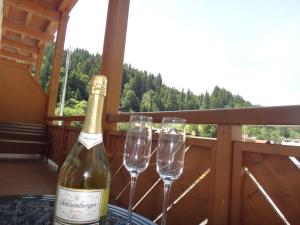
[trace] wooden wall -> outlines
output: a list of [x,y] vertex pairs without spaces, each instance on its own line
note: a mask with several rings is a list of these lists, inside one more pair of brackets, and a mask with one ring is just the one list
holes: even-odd
[[[188,138],[185,159],[184,171],[181,177],[176,181],[172,185],[169,202],[169,205],[172,205],[168,213],[168,220],[167,224],[174,225],[194,225],[199,224],[208,218],[209,209],[210,183],[211,153],[216,146],[216,140],[201,139],[195,138]],[[152,149],[152,154],[149,166],[145,172],[140,175],[137,182],[136,191],[134,202],[134,211],[154,221],[160,225],[160,214],[162,210],[163,192],[163,183],[156,171],[156,148],[158,138],[156,134],[153,138]],[[123,165],[123,153],[124,149],[125,133],[117,132],[109,132],[105,147],[110,155],[110,160],[112,176],[110,200],[113,204],[117,204],[124,208],[128,208],[130,186],[129,184],[130,178],[129,174]]]
[[[172,116],[186,118],[189,123],[204,124],[217,124],[217,139],[210,139],[191,137],[187,139],[187,147],[184,170],[181,177],[173,184],[169,201],[168,224],[173,225],[197,225],[202,224],[223,225],[259,225],[270,224],[274,225],[285,224],[298,225],[300,220],[300,167],[291,161],[289,157],[294,157],[300,160],[300,146],[288,146],[277,144],[265,144],[240,141],[242,124],[271,125],[292,125],[300,126],[300,106],[283,106],[281,107],[273,107],[242,109],[166,112],[142,113],[153,117],[153,121],[159,122],[163,116]],[[138,178],[133,210],[160,225],[160,214],[162,207],[163,186],[155,168],[155,154],[157,142],[157,135],[153,135],[152,154],[148,169]],[[129,174],[122,164],[125,133],[120,131],[107,130],[105,137],[105,146],[109,156],[112,175],[110,198],[111,203],[127,208],[129,195]],[[56,117],[48,118],[49,121],[64,121],[65,126],[56,126],[50,125],[50,133],[53,139],[49,157],[61,164],[79,134],[80,129],[69,127],[71,121],[81,121],[85,118],[81,116],[74,117]],[[112,123],[128,121],[130,114],[120,113],[116,114],[108,114],[105,120]]]
[[[187,142],[188,149],[186,153],[185,161],[186,161],[184,172],[182,177],[173,184],[169,204],[173,204],[172,210],[168,214],[168,220],[169,224],[180,225],[198,224],[207,218],[209,209],[210,183],[211,151],[216,148],[216,140],[202,139],[191,139],[189,138]],[[142,174],[138,180],[134,205],[134,211],[154,221],[160,214],[162,209],[163,189],[163,182],[159,178],[155,167],[157,136],[156,134],[153,138],[151,161],[148,169]],[[110,199],[110,203],[126,208],[128,207],[129,191],[129,174],[122,165],[123,151],[125,136],[125,132],[109,131],[105,139],[105,146],[110,162],[112,177]],[[69,126],[63,126],[49,125],[49,133],[51,136],[51,142],[49,158],[60,166],[62,164],[77,139],[80,129]],[[187,209],[184,216],[177,217],[182,214],[182,210]],[[156,223],[160,224],[160,219],[157,219]],[[147,193],[152,186],[151,192]]]
[[40,86],[34,79],[31,75],[26,65],[19,64],[2,60],[0,62],[0,122],[11,122],[34,123],[45,123],[48,96]]

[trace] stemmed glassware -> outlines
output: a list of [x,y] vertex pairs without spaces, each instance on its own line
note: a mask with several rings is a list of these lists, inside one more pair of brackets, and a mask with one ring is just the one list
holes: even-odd
[[132,208],[135,191],[136,183],[139,174],[141,173],[148,167],[150,158],[152,137],[152,118],[150,117],[139,115],[131,115],[127,132],[124,150],[123,160],[123,164],[130,174],[131,178],[131,183],[129,204],[128,209],[128,219],[127,224],[131,225]]
[[157,153],[156,164],[156,168],[159,175],[162,179],[164,183],[164,194],[163,209],[162,214],[161,225],[166,225],[167,215],[167,208],[170,190],[173,181],[178,179],[181,175],[183,171],[184,164],[185,146],[185,128],[186,120],[184,119],[178,118],[164,117],[162,123],[161,131],[159,136]]

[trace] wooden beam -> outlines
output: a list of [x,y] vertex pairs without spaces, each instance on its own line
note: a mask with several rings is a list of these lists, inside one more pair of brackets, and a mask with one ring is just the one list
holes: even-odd
[[277,144],[265,144],[249,142],[236,142],[233,144],[243,152],[247,152],[263,154],[268,155],[268,154],[273,155],[275,155],[287,157],[295,157],[300,158],[300,146],[293,146]]
[[71,0],[62,0],[62,1],[59,6],[58,9],[58,11],[64,11],[64,10],[68,4],[68,2]]
[[[108,80],[107,95],[105,102],[104,111],[104,118],[106,118],[106,115],[112,113],[117,113],[119,108],[119,104],[121,88],[122,77],[123,71],[123,64],[125,47],[127,26],[129,9],[130,0],[110,0],[109,3],[107,16],[106,27],[103,50],[101,69],[100,73],[107,76]],[[104,129],[116,130],[116,124],[111,124],[104,121],[103,122]]]
[[15,59],[1,58],[0,59],[0,63],[10,65],[8,66],[18,67],[22,67],[24,70],[24,67],[25,63],[24,65],[16,62]]
[[33,14],[32,13],[28,13],[26,18],[25,25],[25,26],[29,26],[32,20]]
[[55,112],[56,103],[58,91],[60,72],[61,65],[63,54],[65,38],[67,27],[69,17],[67,12],[63,12],[60,24],[59,24],[56,41],[55,50],[52,69],[50,85],[49,90],[48,111],[48,113],[47,111],[48,116],[53,116]]
[[[9,12],[10,8],[9,5],[4,2],[3,13],[3,15],[2,22],[4,18],[8,18],[9,16]],[[2,25],[2,37],[6,36],[6,30]]]
[[58,11],[63,12],[61,11],[65,11],[69,13],[78,1],[79,0],[63,0],[59,6],[58,9]]
[[47,33],[52,33],[57,29],[58,25],[59,24],[52,22],[54,21],[50,21],[50,22],[46,30]]
[[[28,11],[25,22],[25,26],[29,26],[32,20],[32,14],[29,12]],[[25,34],[21,34],[20,42],[23,42],[26,36]],[[18,49],[19,54],[21,51],[21,49]]]
[[16,41],[8,39],[8,38],[3,37],[1,41],[1,46],[6,46],[11,47],[28,52],[36,54],[38,54],[38,50],[39,50],[37,47],[28,45],[21,42]]
[[43,57],[44,55],[45,45],[44,45],[39,49],[39,53],[36,61],[35,72],[35,77],[34,77],[37,82],[39,83],[40,79],[41,72],[42,66]]
[[24,34],[31,37],[35,39],[42,40],[45,42],[48,42],[53,40],[53,36],[44,32],[39,31],[35,29],[28,27],[24,27],[26,26],[16,23],[12,22],[6,19],[4,19],[2,24],[3,28],[22,34]]
[[60,11],[65,11],[69,13],[71,12],[71,11],[78,1],[79,0],[66,0],[66,3],[63,3],[63,1],[61,5],[60,3],[59,10]]
[[37,47],[29,45],[16,41],[5,38],[2,38],[1,43],[2,46],[6,46],[11,47],[22,50],[28,52],[32,53],[37,54],[39,50]]
[[[48,26],[47,27],[45,32],[48,33],[54,33],[54,32],[57,28],[58,24],[52,21],[50,21]],[[46,44],[44,42],[40,40],[38,44],[37,45],[39,48],[43,46],[42,45]]]
[[8,18],[9,16],[9,12],[10,8],[8,4],[7,4],[5,0],[4,4],[3,13],[4,18]]
[[54,21],[57,23],[58,23],[60,19],[61,13],[49,7],[44,4],[29,0],[6,0],[6,3],[14,7],[28,12],[40,17],[50,20]]
[[153,122],[160,123],[163,117],[176,117],[185,118],[187,121],[187,123],[194,124],[207,124],[248,125],[300,125],[300,105],[296,105],[292,106],[287,106],[265,107],[244,108],[236,109],[220,109],[198,110],[173,111],[155,112],[126,113],[111,113],[106,116],[106,120],[111,123],[122,122],[128,122],[130,115],[135,114],[139,114],[153,117]]
[[34,61],[33,60],[31,57],[21,55],[21,54],[11,52],[7,51],[6,51],[2,49],[1,51],[0,49],[0,56],[2,56],[2,57],[18,61],[20,61],[30,64]]
[[[6,17],[8,17],[8,15],[9,7],[2,1],[4,0],[1,0],[1,1],[0,5],[2,6],[1,10],[0,25],[2,24],[3,19]],[[6,36],[6,30],[1,26],[0,28],[0,42],[2,38],[2,37]],[[1,43],[0,45],[0,51],[2,48]]]

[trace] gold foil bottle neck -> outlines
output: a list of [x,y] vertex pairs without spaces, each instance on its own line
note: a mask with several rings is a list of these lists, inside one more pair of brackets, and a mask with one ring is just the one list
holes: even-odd
[[89,91],[90,93],[89,98],[87,106],[86,116],[83,128],[83,132],[87,133],[94,134],[102,133],[102,117],[104,100],[104,96],[106,96],[106,91],[107,79],[105,76],[101,75],[95,75],[91,78]]
[[106,96],[107,79],[106,76],[102,75],[93,75],[91,79],[91,84],[89,92],[90,94],[94,94],[99,95]]

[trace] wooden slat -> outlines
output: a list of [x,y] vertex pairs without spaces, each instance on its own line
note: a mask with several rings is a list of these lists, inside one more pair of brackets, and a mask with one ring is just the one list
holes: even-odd
[[188,123],[197,124],[210,124],[245,125],[249,124],[250,125],[300,125],[300,105],[296,105],[292,106],[266,107],[249,108],[239,109],[225,109],[197,110],[191,111],[153,112],[131,113],[108,113],[106,120],[111,123],[120,122],[125,122],[129,121],[130,115],[135,114],[141,114],[153,117],[153,122],[161,122],[163,117],[167,116],[185,118]]
[[62,17],[57,34],[57,38],[55,48],[53,64],[52,69],[50,85],[49,90],[48,112],[47,115],[49,116],[53,116],[55,111],[56,104],[58,92],[59,79],[60,75],[60,70],[62,61],[64,45],[67,27],[69,16],[65,11],[62,15]]
[[28,45],[21,42],[16,41],[3,37],[1,40],[1,45],[4,46],[12,47],[17,49],[33,53],[37,54],[38,53],[38,49],[37,47]]
[[5,0],[5,2],[11,6],[12,6],[21,10],[23,10],[40,17],[43,18],[54,21],[57,23],[58,23],[61,15],[61,13],[57,11],[52,9],[46,5],[40,2],[37,2],[29,0]]
[[17,122],[19,123],[4,122],[0,122],[0,128],[3,129],[4,127],[9,128],[27,129],[38,130],[44,130],[46,129],[46,125],[44,124],[28,123],[21,123]]
[[12,22],[6,19],[4,19],[2,24],[3,28],[16,32],[22,34],[29,36],[35,39],[42,40],[46,42],[52,41],[53,40],[53,36],[47,33],[39,31],[30,27],[26,27],[20,24]]
[[292,146],[273,144],[264,144],[248,142],[236,142],[235,145],[245,152],[254,152],[263,154],[267,154],[285,156],[289,156],[300,157],[300,146]]
[[268,155],[261,154],[255,153],[244,153],[244,166],[246,166],[253,175],[278,208],[289,222],[291,224],[298,224],[300,217],[300,202],[299,204],[300,196],[300,172],[293,164],[289,158],[284,156]]
[[45,154],[47,149],[48,143],[47,126],[36,126],[33,124],[0,123],[0,153],[4,153],[27,154]]
[[76,142],[78,138],[79,134],[81,130],[82,129],[77,128],[73,129],[72,127],[66,126],[65,127],[65,133],[64,144],[62,154],[62,161],[60,162],[64,163],[63,162],[66,158],[70,152],[72,148]]
[[0,142],[0,153],[15,154],[41,154],[41,155],[45,153],[45,145],[32,143],[27,143],[25,144],[21,142],[17,143],[7,142]]
[[[172,185],[169,202],[169,205],[173,203],[183,192],[185,192],[196,179],[203,174],[210,165],[210,150],[201,148],[197,146],[192,146],[186,153],[184,169],[183,173],[179,179],[175,181]],[[208,203],[208,189],[207,182],[203,188],[201,183],[197,185],[201,189],[195,188],[189,196],[194,194],[194,199],[187,204],[182,203],[184,205],[189,205],[188,208],[182,208],[181,211],[189,211],[190,213],[195,215],[188,220],[189,224],[199,224],[203,219],[208,217],[208,204],[200,204],[204,202]],[[162,211],[163,189],[163,183],[161,180],[135,210],[137,212],[149,218],[154,219],[158,217]],[[141,175],[140,180],[140,185],[136,190],[144,192],[153,185],[151,183],[144,185],[147,180],[150,172],[156,181],[158,176],[155,165],[156,158],[154,154],[153,161],[154,163],[149,165],[149,168],[145,171],[145,175]],[[174,224],[183,225],[187,224],[186,217],[178,218],[178,205],[181,205],[182,200],[184,203],[186,198],[182,198],[175,209],[171,209],[168,213],[168,224]],[[203,190],[205,194],[198,195],[195,193],[203,193]],[[193,192],[198,189],[198,192]]]
[[1,51],[0,49],[0,56],[10,59],[19,61],[23,61],[23,62],[31,64],[33,61],[34,60],[30,57],[21,55],[21,54],[11,52],[7,51],[6,51],[2,49]]
[[189,192],[184,198],[169,210],[168,214],[168,218],[167,220],[168,224],[179,224],[183,225],[192,224],[199,224],[207,219],[208,215],[208,211],[209,199],[208,195],[210,186],[209,183],[210,177],[208,175],[196,185],[194,189]]
[[[124,57],[127,26],[129,7],[130,0],[110,0],[109,3],[107,16],[105,36],[104,41],[103,52],[101,62],[100,73],[104,75],[108,78],[107,96],[105,101],[104,112],[104,120],[108,113],[116,113],[118,112],[120,96],[120,90],[122,78],[123,64]],[[111,130],[116,129],[116,124],[108,124],[105,119],[103,125],[105,129],[109,129]]]
[[42,142],[47,143],[48,139],[48,137],[47,133],[43,134],[35,133],[24,132],[12,131],[1,131],[0,129],[0,139],[7,140],[16,140],[23,141],[21,140],[27,141],[29,140],[34,141],[38,141]]
[[[170,204],[180,196],[187,188],[191,186],[194,181],[209,167],[210,161],[210,150],[206,147],[211,145],[211,143],[208,144],[206,140],[195,139],[194,141],[190,141],[194,144],[186,153],[185,163],[183,175],[178,180],[174,182],[171,193]],[[208,177],[207,180],[202,184],[201,182],[188,194],[179,201],[174,208],[174,212],[170,209],[168,220],[171,224],[184,224],[184,218],[180,219],[176,216],[181,206],[189,206],[190,215],[194,214],[195,216],[190,220],[191,224],[199,224],[202,220],[208,216]],[[123,151],[125,136],[125,132],[110,132],[107,145],[107,149],[111,156],[110,161],[113,176],[118,169],[119,171],[118,175],[113,180],[111,186],[111,198],[117,197],[128,183],[129,179],[129,174],[123,166],[120,171],[119,169],[123,159]],[[146,216],[151,219],[155,219],[161,212],[162,190],[162,181],[159,181],[157,185],[154,186],[153,190],[146,195],[134,211]],[[152,157],[148,168],[138,179],[135,199],[135,203],[141,199],[147,192],[150,187],[157,181],[158,177],[155,164],[156,161],[155,152]],[[129,185],[117,200],[112,201],[119,204],[126,208],[128,206],[129,190]],[[153,143],[154,141],[153,148],[155,148],[158,136],[154,136]],[[193,197],[195,193],[199,194],[197,198]]]
[[43,145],[47,145],[47,143],[42,141],[35,141],[19,140],[4,139],[0,139],[0,142],[5,143],[11,143],[26,144],[32,144]]
[[238,148],[235,144],[233,151],[233,161],[232,173],[231,198],[230,219],[230,224],[233,225],[240,225],[241,223],[241,197],[242,189],[241,191],[242,173],[243,169],[242,168],[242,152],[240,148]]
[[248,176],[244,176],[242,184],[242,204],[240,209],[241,213],[241,225],[284,225],[270,205],[266,201],[255,185]]
[[46,127],[42,128],[32,128],[28,127],[28,128],[8,126],[4,126],[0,125],[0,132],[4,133],[5,132],[16,132],[25,133],[31,135],[43,135],[47,134],[47,129]]
[[48,157],[57,164],[59,165],[61,162],[61,152],[63,141],[64,136],[63,133],[63,128],[61,127],[49,126],[49,127],[48,131],[51,136],[51,143]]

